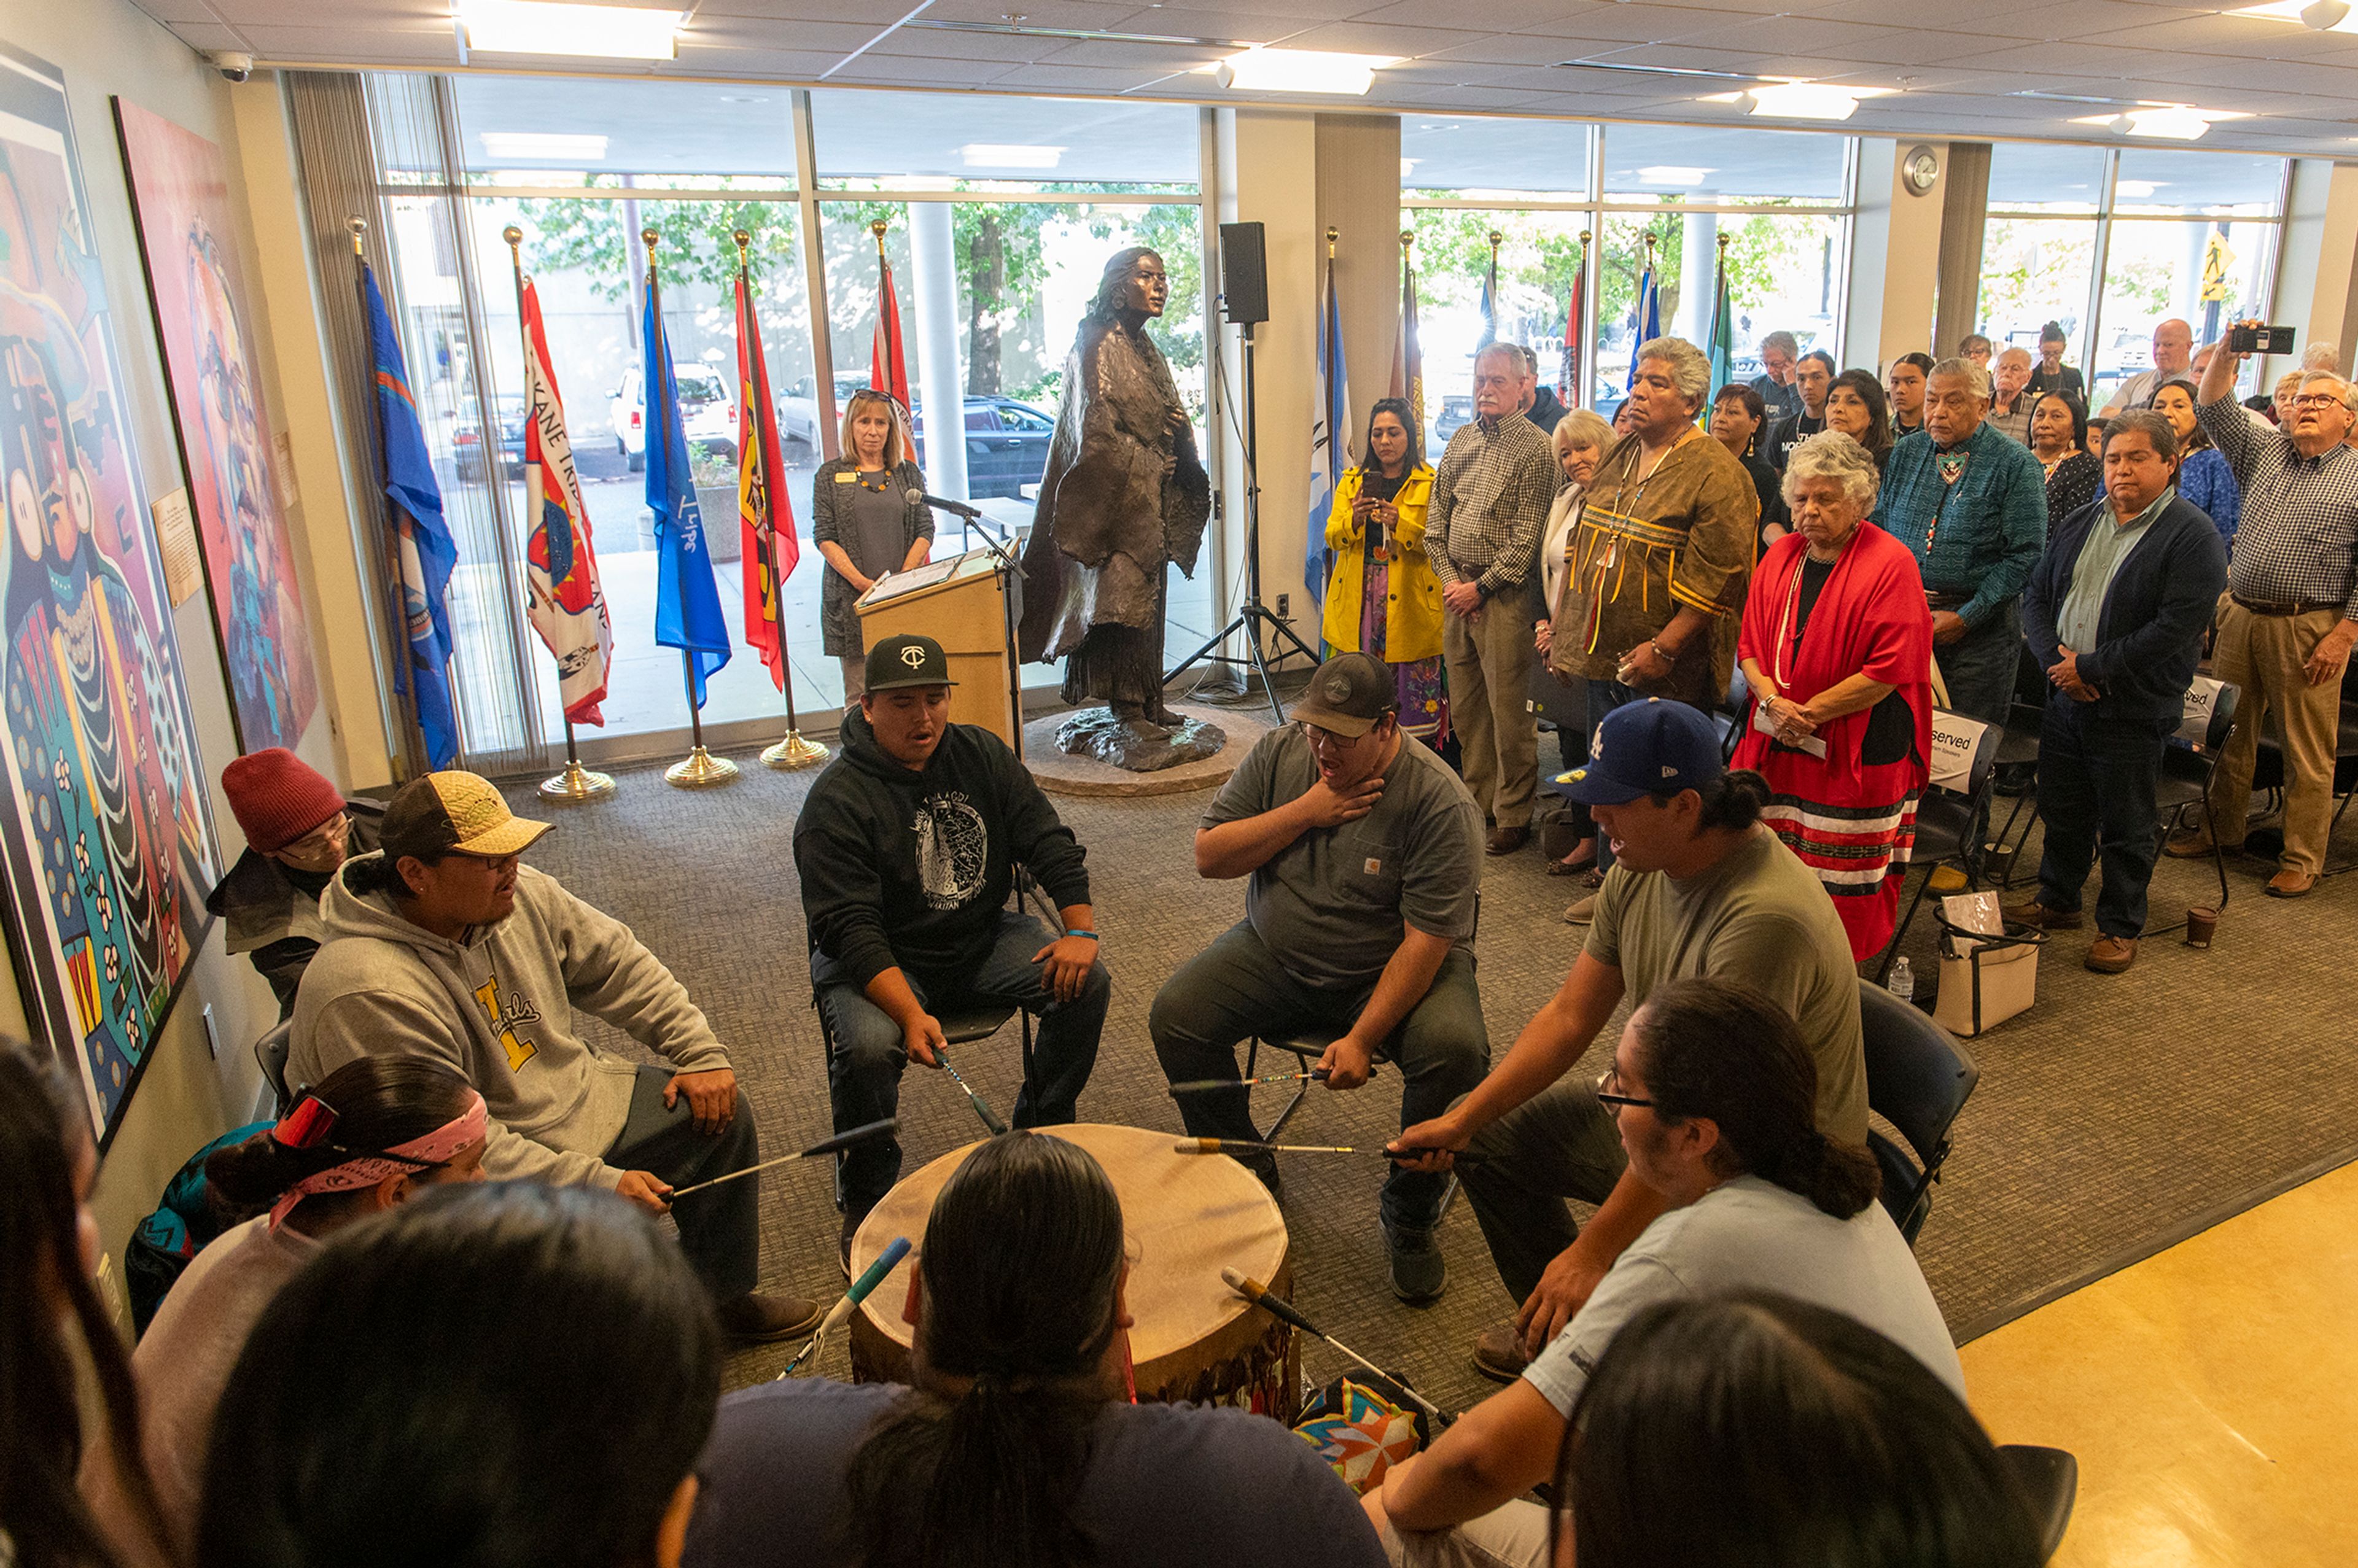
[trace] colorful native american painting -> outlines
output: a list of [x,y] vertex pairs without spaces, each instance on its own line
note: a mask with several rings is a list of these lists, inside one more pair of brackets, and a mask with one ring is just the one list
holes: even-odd
[[59,72],[0,44],[0,474],[8,521],[0,579],[0,851],[5,851],[8,935],[29,1022],[74,1064],[99,1133],[111,1133],[192,957],[217,860],[189,710],[150,524],[126,432],[124,395]]

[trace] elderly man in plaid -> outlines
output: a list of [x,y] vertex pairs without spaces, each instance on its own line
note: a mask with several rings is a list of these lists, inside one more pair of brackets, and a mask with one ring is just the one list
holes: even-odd
[[[2219,602],[2213,673],[2243,692],[2233,735],[2220,758],[2209,801],[2209,817],[2223,843],[2238,846],[2244,838],[2258,738],[2267,715],[2275,714],[2284,737],[2286,780],[2284,847],[2267,893],[2289,899],[2311,892],[2322,869],[2330,821],[2342,674],[2358,634],[2358,453],[2343,444],[2353,427],[2352,386],[2330,373],[2306,375],[2293,399],[2290,427],[2265,434],[2247,420],[2234,394],[2244,356],[2220,346],[2201,382],[2197,416],[2232,467],[2244,499],[2225,594]],[[2212,845],[2207,828],[2173,838],[2166,852],[2182,858],[2209,855]]]

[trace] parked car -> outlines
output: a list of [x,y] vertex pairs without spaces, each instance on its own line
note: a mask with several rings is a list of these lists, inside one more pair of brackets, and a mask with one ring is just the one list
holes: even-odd
[[1444,449],[1449,439],[1457,430],[1475,418],[1473,398],[1470,393],[1444,395],[1432,421],[1431,439],[1428,449],[1432,461],[1438,462],[1438,454]]
[[[523,477],[525,457],[525,410],[521,395],[501,395],[498,398],[502,468],[509,479]],[[452,455],[461,480],[481,481],[487,477],[480,423],[471,402],[466,414],[453,427]]]
[[[1041,480],[1055,423],[1052,416],[1028,404],[999,395],[972,395],[964,400],[964,416],[969,497],[977,499],[998,497],[1022,500],[1023,488]],[[919,463],[923,464],[925,447],[925,414],[921,405],[913,416]]]
[[[720,455],[734,457],[738,443],[736,402],[726,382],[718,371],[702,363],[674,363],[682,418],[688,442],[704,444]],[[633,365],[626,369],[622,381],[610,398],[611,419],[618,454],[626,458],[631,472],[644,470],[646,432],[642,368]]]

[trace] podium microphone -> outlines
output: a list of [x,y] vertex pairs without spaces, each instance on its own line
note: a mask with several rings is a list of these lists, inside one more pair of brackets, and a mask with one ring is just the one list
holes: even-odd
[[970,520],[983,520],[984,514],[977,508],[968,503],[927,493],[917,488],[912,487],[904,491],[904,502],[909,504],[921,504],[946,511]]

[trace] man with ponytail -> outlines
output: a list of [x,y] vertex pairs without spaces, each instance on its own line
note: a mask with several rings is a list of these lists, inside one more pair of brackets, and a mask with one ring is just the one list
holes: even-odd
[[1549,1476],[1575,1400],[1620,1328],[1650,1304],[1739,1291],[1771,1291],[1848,1315],[1895,1342],[1963,1399],[1963,1369],[1949,1333],[1908,1245],[1878,1201],[1879,1170],[1862,1141],[1832,1136],[1822,1127],[1816,1068],[1789,1012],[1763,993],[1715,979],[1686,978],[1661,985],[1630,1016],[1595,1095],[1612,1113],[1631,1177],[1658,1196],[1665,1211],[1621,1254],[1577,1314],[1510,1387],[1468,1412],[1425,1453],[1393,1469],[1367,1502],[1394,1563],[1459,1562],[1458,1548],[1472,1545],[1477,1561],[1544,1563],[1548,1525],[1543,1509],[1515,1498]]
[[[419,1057],[384,1057],[350,1062],[304,1096],[271,1130],[213,1153],[206,1162],[206,1181],[226,1204],[259,1214],[209,1244],[174,1286],[131,1358],[143,1417],[141,1454],[175,1552],[184,1562],[193,1554],[210,1434],[216,1406],[250,1331],[283,1285],[317,1254],[324,1238],[431,1185],[480,1180],[488,1129],[484,1100],[457,1072]],[[118,1492],[120,1478],[109,1472],[92,1490]]]
[[[1865,1142],[1866,1099],[1856,972],[1842,922],[1818,877],[1758,820],[1769,790],[1758,773],[1724,768],[1717,738],[1703,713],[1681,702],[1644,701],[1614,709],[1598,727],[1588,763],[1557,781],[1563,793],[1589,806],[1617,860],[1598,893],[1591,932],[1566,980],[1482,1084],[1444,1115],[1403,1131],[1394,1150],[1433,1152],[1422,1166],[1444,1168],[1446,1152],[1472,1149],[1483,1157],[1459,1173],[1505,1284],[1522,1308],[1518,1318],[1483,1334],[1475,1355],[1478,1370],[1509,1382],[1581,1307],[1618,1256],[1670,1203],[1628,1169],[1610,1109],[1573,1069],[1625,998],[1642,1005],[1665,983],[1702,975],[1758,988],[1794,1021],[1815,1068],[1817,1125],[1843,1142]],[[1574,1226],[1566,1198],[1599,1206],[1585,1231]]]
[[1129,1402],[1129,1245],[1113,1184],[1087,1152],[1051,1134],[1018,1130],[977,1145],[940,1190],[929,1217],[903,1311],[914,1329],[913,1389],[806,1379],[763,1384],[728,1397],[699,1467],[704,1485],[683,1559],[687,1568],[752,1568],[774,1563],[840,1568],[1376,1568],[1383,1555],[1351,1492],[1311,1447],[1277,1422],[1238,1410]]

